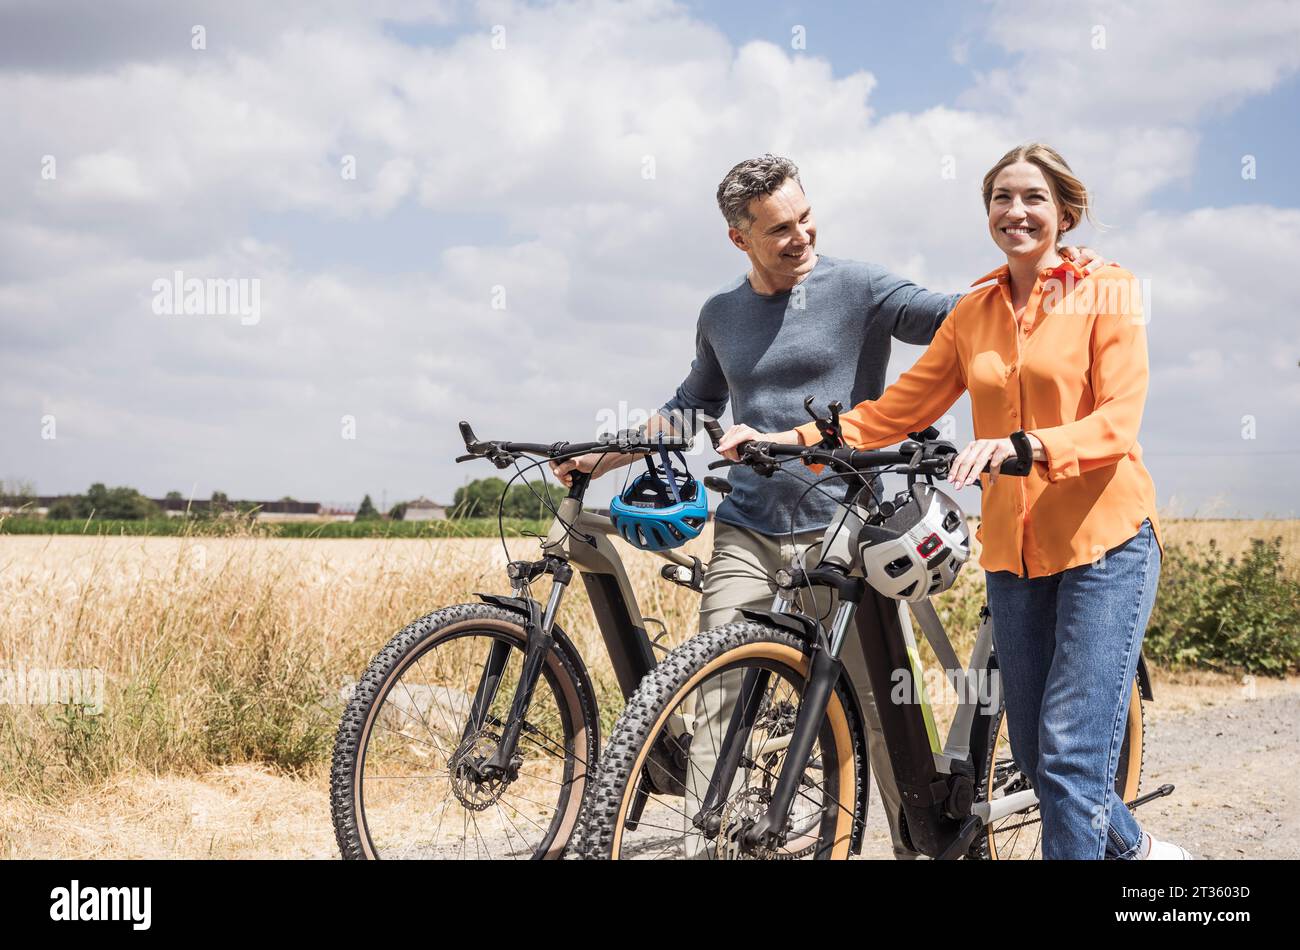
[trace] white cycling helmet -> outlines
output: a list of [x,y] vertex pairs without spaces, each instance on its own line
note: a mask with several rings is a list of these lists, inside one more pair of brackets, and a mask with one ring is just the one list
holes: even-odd
[[894,499],[895,510],[878,525],[864,525],[859,534],[858,541],[865,579],[879,594],[915,603],[951,588],[962,566],[970,556],[970,536],[963,514],[952,498],[929,484],[917,484]]

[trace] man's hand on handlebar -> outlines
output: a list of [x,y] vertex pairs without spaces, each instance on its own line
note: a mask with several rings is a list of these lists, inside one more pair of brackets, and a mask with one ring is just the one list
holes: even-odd
[[590,453],[569,459],[549,461],[549,465],[557,480],[566,487],[571,487],[573,471],[580,471],[590,474],[593,480],[610,471],[629,463],[633,457],[622,453],[612,452],[608,453]]
[[[593,480],[611,471],[630,464],[644,456],[640,454],[633,454],[612,451],[590,453],[570,459],[549,462],[550,467],[557,480],[567,487],[571,487],[571,474],[574,470],[589,473]],[[644,428],[646,438],[652,440],[661,435],[666,439],[676,437],[672,423],[662,415],[657,413],[651,415]]]
[[754,441],[781,444],[798,445],[802,444],[797,431],[791,430],[775,433],[762,433],[747,425],[738,424],[730,427],[724,434],[717,446],[718,453],[732,461],[740,461],[739,448],[745,442]]

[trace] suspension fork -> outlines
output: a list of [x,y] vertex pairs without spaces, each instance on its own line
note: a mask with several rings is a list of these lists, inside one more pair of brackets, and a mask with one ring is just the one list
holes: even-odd
[[748,742],[771,677],[770,671],[763,669],[745,670],[740,691],[740,700],[733,708],[722,746],[701,807],[691,821],[709,837],[716,836],[721,826],[722,802],[726,800],[743,752]]
[[[551,631],[566,588],[572,577],[572,568],[561,558],[546,559],[545,572],[552,574],[554,580],[547,606],[543,612],[535,600],[527,599],[528,614],[525,626],[527,636],[523,664],[501,739],[494,754],[483,764],[484,774],[511,775],[519,739],[536,684],[554,641]],[[484,683],[488,678],[488,670],[493,658],[490,653],[484,673]]]
[[764,814],[743,833],[741,844],[747,851],[763,847],[777,847],[784,843],[789,813],[811,755],[812,748],[824,721],[834,688],[840,677],[843,665],[840,656],[845,634],[852,621],[857,605],[856,600],[840,600],[829,637],[819,629],[808,676],[791,738],[773,794]]
[[[509,643],[499,640],[493,640],[480,680],[475,693],[468,720],[462,736],[462,742],[480,730],[484,725],[488,711],[495,699],[511,648]],[[530,603],[530,611],[535,606]]]

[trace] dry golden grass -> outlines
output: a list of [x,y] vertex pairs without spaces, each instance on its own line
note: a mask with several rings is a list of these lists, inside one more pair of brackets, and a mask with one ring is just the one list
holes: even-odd
[[[132,853],[175,853],[167,843],[185,830],[187,855],[202,856],[201,829],[192,822],[181,830],[173,813],[178,788],[187,788],[201,814],[205,794],[185,784],[241,783],[238,799],[256,803],[261,775],[299,775],[323,790],[323,773],[341,706],[341,693],[396,630],[437,607],[473,600],[475,590],[505,591],[505,554],[497,540],[302,540],[255,538],[118,538],[0,535],[0,669],[95,668],[105,675],[103,712],[93,716],[63,707],[0,704],[0,854],[108,853],[101,822],[120,819],[138,797],[140,827],[154,829]],[[670,645],[696,632],[696,595],[658,579],[660,559],[627,549],[626,559],[645,614],[666,623]],[[606,731],[622,704],[582,587],[574,584],[559,619],[592,667]],[[1200,545],[1212,538],[1229,553],[1245,548],[1249,538],[1283,535],[1293,570],[1300,547],[1300,522],[1169,522],[1166,540]],[[969,647],[983,587],[978,571],[967,571],[941,606],[961,653]],[[256,853],[257,821],[215,834],[210,854]],[[327,815],[311,808],[299,815],[313,840],[329,836]],[[535,540],[511,540],[511,556],[535,556]],[[710,549],[708,533],[687,549],[703,555]],[[155,807],[172,816],[153,828],[149,815]],[[76,847],[53,848],[59,838],[77,841]],[[321,853],[315,843],[301,853]]]
[[[404,624],[438,607],[472,600],[474,591],[507,591],[502,545],[496,540],[297,540],[264,538],[0,536],[0,668],[7,670],[98,669],[105,677],[103,713],[93,716],[42,706],[0,705],[0,787],[31,794],[62,788],[66,782],[101,781],[125,770],[191,772],[244,761],[269,761],[288,769],[312,767],[328,753],[343,688],[361,672],[375,652]],[[657,579],[661,559],[629,550],[627,564],[646,614],[663,620],[675,644],[695,630],[694,594]],[[610,717],[619,711],[610,672],[582,585],[573,585],[559,619],[588,657]],[[535,553],[535,540],[511,540],[512,557]],[[707,538],[694,543],[707,551]]]

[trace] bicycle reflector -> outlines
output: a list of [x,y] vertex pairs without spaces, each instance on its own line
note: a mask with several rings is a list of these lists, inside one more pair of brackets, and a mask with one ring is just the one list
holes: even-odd
[[673,451],[680,463],[680,470],[673,466],[669,452],[661,440],[657,461],[646,455],[647,472],[634,479],[621,494],[612,499],[610,506],[611,521],[621,537],[633,546],[645,551],[660,551],[675,548],[698,536],[707,519],[708,504],[707,493],[702,483],[691,475],[681,451]]
[[929,485],[917,484],[905,495],[900,497],[893,513],[880,524],[866,525],[860,531],[858,541],[865,579],[877,591],[892,598],[914,602],[933,596],[951,588],[962,566],[970,556],[969,530],[959,507],[949,496]]

